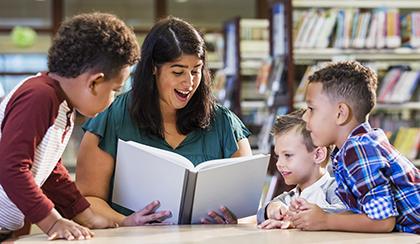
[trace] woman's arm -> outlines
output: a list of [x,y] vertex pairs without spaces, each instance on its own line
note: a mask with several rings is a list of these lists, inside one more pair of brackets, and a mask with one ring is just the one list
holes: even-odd
[[76,184],[83,195],[87,198],[91,205],[92,210],[95,212],[100,213],[106,217],[120,224],[123,220],[126,217],[112,209],[106,201],[109,195],[110,182],[114,168],[114,160],[111,155],[103,151],[98,147],[99,141],[98,137],[90,132],[86,132],[81,142],[77,161],[76,174]]
[[247,138],[243,138],[237,142],[238,144],[238,150],[231,156],[233,157],[250,156],[252,155],[252,151],[249,142]]
[[98,213],[121,226],[129,226],[142,225],[156,221],[162,221],[171,216],[170,211],[155,211],[160,205],[159,201],[153,201],[142,209],[134,213],[129,216],[125,216],[112,209],[106,200],[109,196],[110,182],[114,169],[115,162],[112,156],[102,150],[98,147],[99,141],[98,137],[90,132],[86,132],[82,140],[80,147],[76,171],[76,183],[80,191],[88,200],[94,213]]

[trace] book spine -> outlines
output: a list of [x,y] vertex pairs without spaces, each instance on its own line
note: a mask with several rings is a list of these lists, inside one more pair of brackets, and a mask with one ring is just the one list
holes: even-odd
[[191,222],[192,209],[194,200],[196,181],[197,177],[197,173],[196,172],[192,172],[186,169],[185,177],[184,180],[184,184],[180,209],[178,224],[190,224]]

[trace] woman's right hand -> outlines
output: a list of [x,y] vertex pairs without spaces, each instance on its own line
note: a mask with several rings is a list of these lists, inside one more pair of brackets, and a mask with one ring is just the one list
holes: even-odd
[[62,239],[71,240],[82,240],[89,239],[94,236],[93,232],[87,228],[80,225],[70,220],[63,218],[61,218],[55,221],[46,234],[49,236],[48,240]]
[[160,202],[156,200],[150,203],[144,208],[143,209],[128,216],[122,221],[121,225],[124,226],[133,226],[144,225],[159,222],[161,222],[168,218],[172,216],[171,212],[166,210],[164,211],[156,211],[156,209],[160,207]]

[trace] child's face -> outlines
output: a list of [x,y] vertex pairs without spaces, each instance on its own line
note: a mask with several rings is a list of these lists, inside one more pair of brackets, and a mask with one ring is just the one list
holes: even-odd
[[317,180],[318,170],[319,165],[315,163],[315,149],[313,152],[309,152],[304,144],[302,134],[295,129],[279,135],[275,135],[275,152],[278,157],[276,164],[278,170],[284,178],[286,184],[291,185],[297,184],[303,189],[312,184]]
[[130,73],[129,66],[126,66],[116,75],[112,78],[107,80],[99,79],[89,93],[89,97],[85,98],[80,98],[84,101],[77,109],[80,113],[88,117],[93,117],[97,114],[101,112],[109,106],[113,101],[115,97],[115,94],[121,90]]
[[303,117],[307,125],[307,129],[311,132],[311,137],[315,146],[327,146],[335,144],[337,134],[335,117],[336,111],[336,103],[329,98],[323,91],[322,83],[318,82],[313,83],[309,83],[306,92],[306,101],[308,109],[306,111]]
[[201,82],[203,62],[197,55],[182,55],[181,57],[173,62],[169,62],[164,64],[157,69],[156,74],[157,85],[159,93],[161,109],[169,111],[181,109],[185,107],[193,96]]

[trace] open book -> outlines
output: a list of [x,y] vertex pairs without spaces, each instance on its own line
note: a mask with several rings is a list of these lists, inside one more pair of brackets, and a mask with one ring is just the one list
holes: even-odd
[[138,211],[154,200],[159,200],[161,204],[159,210],[170,210],[173,216],[164,222],[183,224],[200,223],[202,218],[208,217],[208,212],[212,210],[220,213],[220,206],[226,206],[239,218],[256,214],[269,162],[269,155],[262,155],[214,160],[203,162],[196,167],[186,158],[178,154],[168,151],[151,147],[131,141],[126,142],[119,139],[112,199],[113,203],[133,211]]

